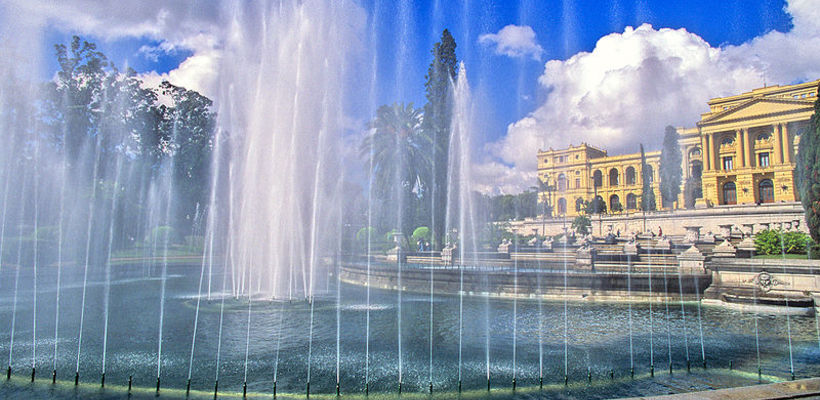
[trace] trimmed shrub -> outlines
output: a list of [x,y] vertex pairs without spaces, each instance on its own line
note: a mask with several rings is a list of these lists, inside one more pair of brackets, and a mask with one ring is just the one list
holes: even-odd
[[806,254],[806,248],[811,241],[810,236],[804,233],[795,231],[783,232],[779,230],[769,229],[756,233],[755,238],[756,254],[767,255],[772,255],[785,253],[788,254]]

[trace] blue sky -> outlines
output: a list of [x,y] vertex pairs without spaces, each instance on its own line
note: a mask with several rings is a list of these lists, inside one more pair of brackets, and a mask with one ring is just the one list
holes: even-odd
[[[350,53],[362,58],[357,65],[369,67],[374,52],[377,61],[375,98],[370,98],[369,73],[352,74],[345,95],[348,130],[362,129],[379,104],[410,101],[420,108],[424,103],[424,82],[431,49],[445,27],[456,37],[458,58],[465,63],[475,102],[474,147],[477,179],[485,191],[508,192],[528,186],[534,175],[535,149],[587,142],[609,149],[611,153],[633,152],[638,141],[657,148],[664,125],[693,126],[709,98],[747,91],[767,84],[784,84],[820,78],[820,55],[813,55],[820,44],[820,17],[811,0],[717,1],[508,1],[472,0],[403,1],[363,0],[353,2],[365,18],[345,21],[356,25],[362,49],[349,48]],[[42,32],[43,78],[49,77],[56,67],[52,47],[55,42],[65,42],[75,33],[91,40],[121,68],[127,64],[153,81],[164,79],[211,94],[216,73],[214,59],[222,49],[219,24],[225,24],[225,4],[214,2],[199,3],[152,1],[121,5],[80,0],[31,4],[11,1],[0,9],[6,21],[29,20]]]

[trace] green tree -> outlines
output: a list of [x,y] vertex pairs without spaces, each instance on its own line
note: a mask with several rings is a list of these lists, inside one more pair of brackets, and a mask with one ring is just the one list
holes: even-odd
[[371,132],[364,140],[360,148],[361,155],[369,162],[375,196],[384,202],[383,207],[394,216],[398,209],[398,221],[383,221],[387,225],[399,225],[399,229],[409,238],[412,232],[414,215],[421,198],[428,190],[431,171],[430,138],[422,132],[421,123],[422,118],[418,109],[414,108],[412,104],[407,105],[395,103],[391,106],[383,105],[377,111],[377,116],[369,125]]
[[449,145],[451,133],[452,105],[453,94],[452,83],[457,74],[456,42],[446,28],[442,33],[440,42],[435,43],[432,50],[433,59],[428,68],[425,85],[427,103],[424,107],[423,129],[433,142],[433,163],[432,202],[436,205],[432,208],[433,230],[434,241],[438,247],[444,245],[446,202],[448,197],[447,190],[447,173],[449,157]]
[[590,201],[585,201],[583,208],[586,214],[590,215],[595,214],[605,214],[607,211],[607,207],[606,202],[599,196],[594,198]]
[[642,193],[641,198],[641,209],[644,211],[652,211],[656,209],[656,205],[654,192],[652,188],[652,171],[646,161],[643,145],[640,145],[641,161]]
[[589,218],[583,215],[578,215],[572,222],[571,227],[577,234],[582,235],[587,235],[590,231],[591,226],[591,222]]
[[[796,168],[798,189],[803,207],[805,211],[805,215],[811,237],[815,242],[820,243],[820,97],[817,98],[814,104],[814,112],[811,117],[809,125],[800,137]],[[817,92],[820,93],[820,87]]]
[[675,128],[671,126],[667,126],[665,130],[659,173],[660,183],[659,182],[663,206],[670,208],[677,199],[680,192],[683,171],[681,166],[682,160],[682,156],[679,144],[679,134]]

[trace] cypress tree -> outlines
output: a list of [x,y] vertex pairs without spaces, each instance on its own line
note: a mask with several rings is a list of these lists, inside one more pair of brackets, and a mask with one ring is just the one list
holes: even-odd
[[660,181],[659,185],[664,207],[671,207],[678,197],[682,180],[683,171],[681,166],[682,160],[682,156],[679,144],[679,135],[676,129],[671,126],[667,126],[665,130],[660,166]]
[[[820,243],[820,97],[814,102],[814,113],[807,128],[801,135],[798,149],[796,170],[797,176],[797,186],[803,207],[804,207],[807,224],[812,238],[816,243]],[[817,92],[820,93],[820,87]]]
[[642,185],[641,208],[644,211],[652,211],[656,209],[655,195],[652,189],[651,180],[652,174],[646,161],[643,145],[640,145],[641,159],[641,169]]
[[453,91],[451,82],[455,79],[457,72],[456,43],[449,31],[446,29],[442,32],[441,41],[434,44],[432,51],[433,59],[428,68],[425,86],[427,103],[424,107],[423,130],[432,139],[433,147],[433,182],[432,193],[434,205],[432,212],[433,216],[433,235],[436,246],[440,247],[444,244],[447,191],[447,176],[448,156],[451,128]]

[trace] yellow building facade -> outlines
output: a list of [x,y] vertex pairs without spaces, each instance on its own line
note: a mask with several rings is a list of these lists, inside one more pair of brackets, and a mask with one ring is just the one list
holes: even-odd
[[[693,128],[679,128],[683,175],[680,195],[674,204],[662,204],[659,187],[660,151],[645,152],[646,160],[651,172],[651,184],[658,208],[708,207],[732,205],[798,201],[794,173],[799,136],[808,125],[820,80],[800,84],[759,88],[739,95],[710,99],[708,112],[704,113]],[[640,153],[609,156],[605,150],[584,143],[564,149],[538,150],[538,178],[549,185],[539,195],[541,200],[553,205],[553,216],[573,217],[583,213],[582,203],[598,197],[606,203],[608,212],[631,212],[639,210],[642,187]]]

